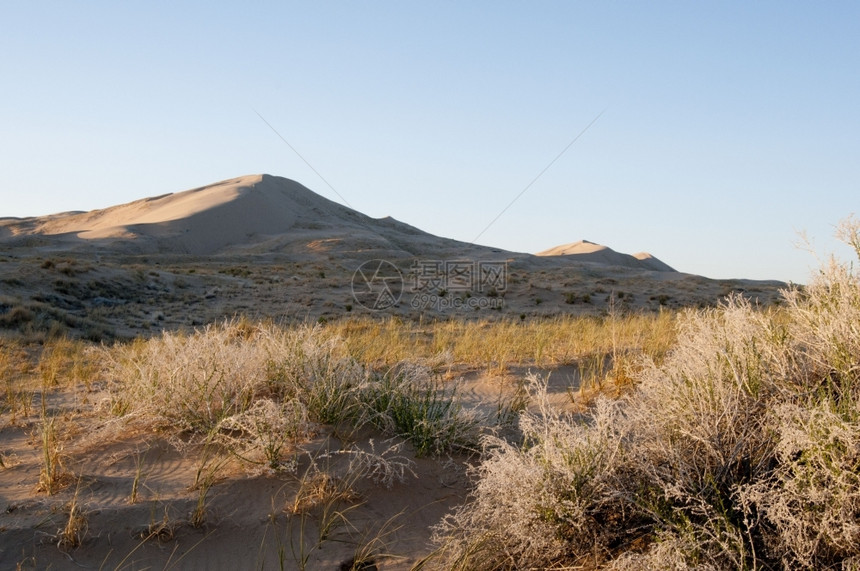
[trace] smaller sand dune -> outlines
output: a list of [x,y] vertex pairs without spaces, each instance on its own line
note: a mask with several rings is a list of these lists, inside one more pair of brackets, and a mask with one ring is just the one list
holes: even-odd
[[646,252],[642,252],[632,255],[617,252],[606,246],[586,240],[582,240],[558,246],[537,253],[538,256],[550,257],[555,256],[562,256],[574,258],[578,261],[590,262],[623,267],[656,271],[675,272],[673,268]]

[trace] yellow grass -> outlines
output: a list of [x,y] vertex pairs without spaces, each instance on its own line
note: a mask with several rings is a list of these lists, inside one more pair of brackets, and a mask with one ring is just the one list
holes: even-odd
[[376,320],[365,318],[352,319],[326,324],[325,332],[342,339],[353,357],[365,364],[382,366],[409,360],[429,360],[447,355],[453,363],[474,365],[500,371],[514,365],[533,365],[543,367],[576,364],[589,357],[640,352],[660,361],[675,341],[675,312],[666,311],[654,314],[646,313],[597,317],[564,315],[543,319],[488,321],[439,321],[427,323],[414,323],[398,319]]

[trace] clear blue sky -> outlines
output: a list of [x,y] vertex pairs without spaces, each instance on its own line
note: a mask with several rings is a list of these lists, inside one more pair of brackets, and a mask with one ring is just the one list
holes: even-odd
[[336,201],[340,198],[259,119],[263,115],[354,208],[374,217],[389,215],[438,235],[470,241],[602,110],[606,112],[478,241],[512,250],[532,252],[584,238],[627,252],[647,250],[680,270],[710,276],[806,281],[817,260],[795,247],[798,231],[807,230],[820,254],[848,255],[832,241],[833,224],[858,209],[860,182],[860,4],[853,2],[257,2],[251,7],[215,2],[3,2],[0,41],[0,217],[92,209],[253,173],[268,173],[292,178]]

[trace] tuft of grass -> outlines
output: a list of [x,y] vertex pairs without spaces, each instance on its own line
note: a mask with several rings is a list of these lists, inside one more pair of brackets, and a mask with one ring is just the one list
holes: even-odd
[[[352,537],[353,532],[360,531],[352,561],[356,569],[367,568],[376,557],[383,555],[387,537],[394,531],[393,527],[394,518],[387,521],[374,532],[369,529],[358,531],[349,519],[350,513],[361,505],[361,498],[355,490],[358,481],[365,479],[390,487],[395,481],[404,481],[408,473],[414,475],[411,462],[400,454],[400,446],[394,445],[378,453],[372,439],[369,451],[356,448],[323,451],[315,455],[309,455],[309,462],[297,480],[297,490],[292,500],[288,501],[285,510],[289,515],[288,526],[291,554],[299,569],[307,569],[312,554],[329,541],[335,541],[334,532],[343,528]],[[283,553],[279,543],[279,552],[283,563]]]
[[144,471],[144,456],[139,449],[135,454],[135,471],[132,483],[132,488],[128,500],[130,504],[135,504],[139,501],[140,487],[145,482],[146,475]]
[[79,501],[80,483],[79,479],[74,495],[66,507],[68,514],[66,522],[63,528],[58,531],[57,538],[57,544],[61,549],[76,548],[82,544],[88,530],[88,523],[86,515],[83,511]]
[[48,414],[43,401],[43,406],[39,429],[40,441],[41,460],[38,490],[53,496],[65,483],[66,475],[63,465],[62,458],[63,445],[58,432],[57,418],[52,415]]
[[3,401],[4,407],[10,414],[10,424],[14,424],[18,421],[18,417],[29,417],[32,412],[32,406],[36,391],[31,388],[26,388],[26,380],[22,378],[21,370],[28,366],[27,358],[22,349],[13,344],[7,345],[0,341],[0,380],[3,384]]
[[294,471],[296,462],[283,462],[283,455],[285,448],[292,447],[311,436],[313,427],[308,418],[308,411],[299,400],[294,399],[279,403],[269,399],[262,399],[255,402],[247,411],[225,419],[219,426],[219,438],[234,454],[247,463],[265,466],[270,469]]
[[153,502],[149,523],[140,534],[140,539],[147,541],[154,538],[161,542],[168,542],[173,540],[176,536],[177,523],[176,519],[171,516],[169,503],[164,505],[163,513],[160,519],[156,518],[157,502]]
[[[317,459],[313,459],[300,478],[297,493],[286,509],[290,515],[288,528],[291,554],[299,569],[306,569],[311,555],[327,541],[336,528],[349,524],[348,514],[358,506],[359,497],[354,491],[353,487],[359,475],[350,471],[343,477],[333,477],[330,464],[321,468]],[[330,461],[332,455],[324,455],[325,460]],[[317,534],[311,533],[314,527]]]
[[215,434],[214,430],[207,438],[202,448],[192,488],[197,491],[197,500],[189,519],[192,526],[198,529],[205,524],[208,507],[208,496],[213,485],[219,480],[222,471],[229,461],[229,456],[222,451]]
[[42,353],[38,365],[38,369],[41,377],[43,388],[48,389],[57,387],[66,368],[67,362],[68,347],[69,343],[65,338],[60,338],[46,345]]
[[392,369],[367,384],[361,395],[369,414],[369,422],[385,432],[405,438],[412,444],[418,457],[430,453],[435,454],[457,449],[473,449],[477,442],[480,419],[474,412],[464,409],[460,401],[456,383],[446,383],[433,376],[423,366],[403,365]]

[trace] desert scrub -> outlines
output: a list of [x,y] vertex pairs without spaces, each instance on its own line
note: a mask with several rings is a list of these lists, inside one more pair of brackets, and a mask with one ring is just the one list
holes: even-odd
[[860,431],[855,423],[847,422],[829,408],[819,405],[813,408],[784,404],[771,412],[771,425],[777,427],[776,468],[766,476],[751,483],[740,490],[739,498],[749,512],[758,514],[769,526],[764,537],[768,551],[779,556],[787,567],[814,568],[827,562],[858,558],[860,534]]
[[268,397],[278,400],[297,398],[313,401],[315,393],[312,387],[339,374],[337,358],[331,355],[337,348],[336,343],[319,340],[316,328],[304,327],[288,330],[268,324],[252,324],[238,319],[223,324],[211,325],[190,334],[165,332],[154,338],[112,347],[105,352],[115,382],[113,386],[114,410],[125,411],[143,420],[201,434],[208,433],[226,419],[247,412],[257,400]]
[[756,561],[755,544],[748,539],[753,531],[744,518],[744,507],[737,499],[742,487],[765,476],[772,465],[774,444],[766,413],[780,395],[780,387],[791,364],[784,330],[741,298],[735,296],[718,309],[690,312],[680,325],[679,342],[662,367],[648,366],[639,374],[637,388],[624,405],[630,438],[628,454],[633,482],[638,482],[639,494],[627,489],[632,508],[655,523],[655,529],[672,529],[679,545],[696,545],[696,551],[684,554],[691,565],[710,565],[716,568],[741,568]]
[[598,401],[590,424],[555,410],[548,404],[545,380],[535,376],[529,376],[531,399],[539,406],[539,413],[521,412],[520,424],[524,440],[515,444],[494,436],[483,437],[484,461],[472,471],[477,480],[471,502],[458,509],[436,526],[434,540],[441,544],[445,568],[479,570],[559,567],[581,562],[582,557],[606,550],[611,542],[623,534],[622,527],[633,519],[617,491],[624,467],[621,426],[617,405],[605,399]]
[[[633,373],[634,389],[616,401],[601,400],[582,418],[566,417],[542,409],[539,415],[521,413],[524,445],[488,438],[471,501],[437,526],[435,538],[450,569],[502,569],[580,565],[605,565],[617,569],[691,568],[738,569],[855,568],[860,561],[860,322],[860,280],[851,266],[831,262],[804,288],[786,289],[780,310],[762,310],[736,295],[715,308],[684,312],[678,321],[677,341],[662,363],[646,362]],[[841,226],[842,237],[860,253],[860,223],[852,220]]]
[[206,433],[218,425],[223,419],[246,410],[266,382],[264,363],[266,358],[257,344],[247,342],[234,327],[228,326],[210,326],[189,335],[165,332],[161,336],[144,341],[139,340],[127,346],[114,347],[108,354],[113,362],[113,373],[117,381],[113,398],[124,402],[126,406],[114,406],[119,410],[129,410],[139,417],[182,430]]
[[105,350],[114,379],[112,410],[127,417],[173,430],[205,435],[218,431],[239,457],[274,468],[280,467],[282,453],[314,432],[314,424],[360,426],[370,424],[387,433],[407,437],[419,454],[440,452],[474,444],[478,418],[462,408],[454,384],[437,384],[426,367],[408,363],[379,374],[351,359],[342,340],[325,333],[323,326],[282,328],[271,325],[234,321],[206,327],[191,334],[170,333]]

